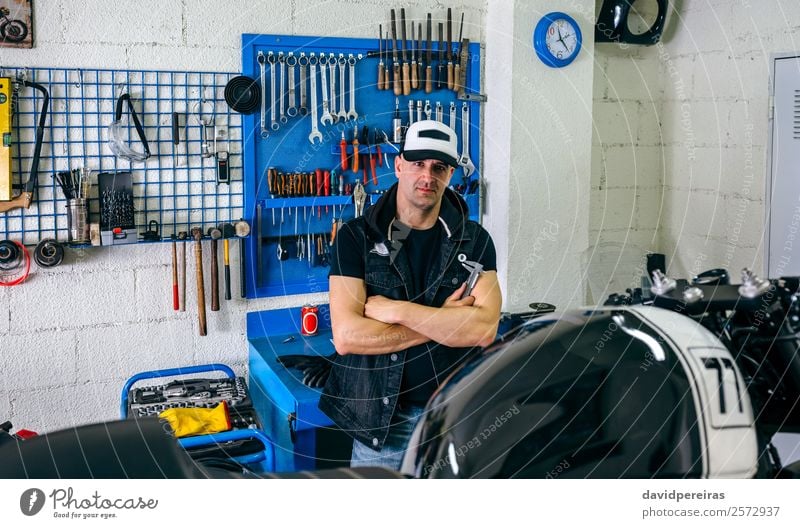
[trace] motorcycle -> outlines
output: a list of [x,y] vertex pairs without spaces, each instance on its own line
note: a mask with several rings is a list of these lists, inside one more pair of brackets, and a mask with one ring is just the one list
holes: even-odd
[[603,306],[540,317],[524,323],[466,361],[434,394],[423,421],[417,426],[402,470],[418,478],[775,478],[800,477],[800,462],[784,467],[771,440],[777,432],[800,432],[800,277],[763,280],[744,269],[741,285],[731,285],[725,270],[711,270],[690,280],[671,280],[656,270],[650,291],[634,290],[610,296]]
[[[412,437],[402,468],[403,475],[427,478],[800,478],[800,461],[784,466],[773,441],[778,432],[800,433],[800,276],[765,280],[744,269],[741,284],[732,285],[725,270],[711,270],[688,280],[671,280],[656,270],[649,290],[638,289],[611,295],[602,306],[556,313],[543,309],[526,314],[489,346],[475,351],[438,387]],[[226,461],[203,465],[191,459],[156,419],[148,418],[74,428],[0,446],[0,478],[41,478],[101,476],[108,478],[213,477],[262,477]],[[384,478],[402,475],[374,468],[355,468],[346,471],[308,472],[301,476],[366,477]]]

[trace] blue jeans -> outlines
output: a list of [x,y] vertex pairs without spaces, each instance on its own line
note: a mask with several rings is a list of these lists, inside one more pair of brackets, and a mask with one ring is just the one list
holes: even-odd
[[400,469],[411,436],[424,411],[424,406],[407,406],[396,411],[389,429],[388,435],[381,451],[376,451],[354,439],[350,467],[370,467],[381,466],[396,470]]

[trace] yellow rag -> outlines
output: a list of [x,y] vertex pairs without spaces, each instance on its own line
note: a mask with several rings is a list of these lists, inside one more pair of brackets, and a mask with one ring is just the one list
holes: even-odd
[[213,408],[179,408],[167,409],[159,414],[160,418],[166,420],[174,431],[175,437],[180,438],[188,436],[201,435],[231,430],[231,425],[227,405],[224,401]]

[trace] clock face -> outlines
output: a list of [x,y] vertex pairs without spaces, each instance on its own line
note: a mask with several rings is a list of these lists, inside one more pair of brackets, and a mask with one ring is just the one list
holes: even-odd
[[562,60],[570,58],[577,51],[578,43],[578,38],[575,28],[571,23],[564,19],[557,19],[550,24],[546,32],[545,41],[548,50],[553,57]]
[[553,12],[541,17],[535,28],[533,38],[533,44],[537,55],[542,62],[551,67],[560,68],[568,65],[576,58],[580,51],[582,43],[582,37],[580,29],[576,21],[567,14],[559,12]]

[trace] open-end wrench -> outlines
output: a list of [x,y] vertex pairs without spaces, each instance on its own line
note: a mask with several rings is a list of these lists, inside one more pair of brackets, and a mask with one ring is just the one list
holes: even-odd
[[266,124],[266,80],[265,76],[266,64],[266,57],[262,51],[259,51],[257,56],[260,72],[260,85],[262,94],[260,112],[260,134],[263,139],[269,137],[269,131]]
[[331,116],[334,122],[338,121],[338,115],[335,107],[336,99],[335,83],[336,67],[337,62],[334,53],[330,53],[328,60],[330,91],[329,100]]
[[449,112],[449,127],[455,131],[456,127],[456,109],[455,102],[451,101],[450,103]]
[[458,163],[463,169],[465,179],[470,177],[475,170],[475,167],[469,156],[469,148],[470,140],[469,136],[470,122],[470,113],[468,104],[465,100],[462,105],[462,153]]
[[432,110],[430,100],[425,100],[424,112],[427,120],[431,120]]
[[278,59],[280,74],[279,85],[279,107],[280,105],[279,119],[282,124],[287,123],[288,119],[285,112],[285,106],[284,87],[286,79],[286,58],[283,52],[278,52]]
[[343,121],[347,121],[347,113],[345,109],[345,65],[347,61],[342,53],[340,53],[337,63],[339,68],[339,109],[336,116]]
[[289,69],[288,74],[288,105],[287,114],[289,117],[293,117],[297,115],[296,97],[295,68],[298,59],[295,57],[293,52],[289,52],[286,63]]
[[308,59],[303,51],[301,52],[298,61],[300,72],[300,105],[299,112],[301,116],[305,116],[308,114],[307,99],[307,91],[306,87],[307,83],[307,75]]
[[322,103],[323,113],[319,122],[323,125],[328,125],[333,124],[334,120],[330,112],[328,93],[327,68],[327,59],[323,53],[320,57],[319,62],[320,67],[321,83]]
[[[355,109],[355,90],[356,86],[355,69],[356,59],[353,54],[349,54],[348,59],[350,83],[350,90],[349,94],[350,104],[350,108],[347,114],[347,119],[358,120],[358,114]],[[362,56],[359,53],[359,60]]]
[[443,108],[441,102],[437,101],[436,104],[435,114],[437,122],[443,122]]
[[276,118],[276,72],[275,68],[276,60],[274,53],[270,50],[267,57],[267,61],[270,65],[270,97],[271,103],[270,107],[271,125],[271,129],[276,132],[280,127],[280,126]]
[[311,52],[309,62],[310,68],[311,114],[311,131],[308,137],[309,141],[314,144],[316,139],[321,143],[323,141],[323,137],[318,128],[317,101],[317,89],[316,85],[317,71],[317,59],[314,53]]

